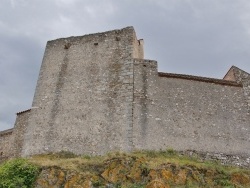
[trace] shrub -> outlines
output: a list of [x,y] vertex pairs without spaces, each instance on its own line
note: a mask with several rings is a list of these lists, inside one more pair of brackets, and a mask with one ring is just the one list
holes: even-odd
[[6,162],[0,165],[0,188],[14,188],[18,187],[23,188],[29,188],[33,187],[33,185],[39,173],[39,168],[36,166],[27,162],[27,160],[23,159],[15,159]]
[[57,158],[62,158],[64,159],[75,158],[79,156],[75,154],[74,153],[69,151],[63,151],[65,150],[61,151],[57,153],[56,153],[53,155]]
[[176,155],[177,153],[174,149],[170,148],[168,148],[167,151],[168,154],[171,155]]

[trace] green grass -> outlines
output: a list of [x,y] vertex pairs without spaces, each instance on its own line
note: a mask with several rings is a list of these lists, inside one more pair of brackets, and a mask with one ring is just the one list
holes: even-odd
[[53,154],[38,155],[30,158],[29,161],[40,166],[60,166],[65,169],[77,170],[79,164],[92,165],[100,165],[106,160],[111,158],[122,157],[126,158],[127,157],[137,157],[145,159],[147,163],[148,168],[156,168],[162,164],[170,163],[175,164],[179,166],[192,166],[197,168],[214,169],[222,173],[241,173],[239,172],[246,173],[250,173],[249,169],[244,169],[233,166],[228,166],[222,165],[217,161],[202,161],[197,157],[193,157],[182,155],[172,149],[165,149],[167,150],[153,151],[151,150],[135,151],[131,153],[115,152],[109,153],[103,156],[91,156],[87,155],[79,156],[69,152],[61,152]]

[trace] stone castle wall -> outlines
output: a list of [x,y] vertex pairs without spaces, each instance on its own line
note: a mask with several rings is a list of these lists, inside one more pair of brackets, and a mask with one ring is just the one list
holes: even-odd
[[156,62],[152,61],[139,60],[135,60],[135,87],[134,94],[135,98],[134,107],[134,122],[135,148],[144,149],[159,149],[172,148],[183,151],[189,149],[204,152],[220,152],[228,154],[239,154],[250,155],[250,141],[249,137],[250,133],[250,116],[248,112],[248,105],[245,99],[244,90],[241,83],[229,81],[174,74],[158,73]]
[[[250,167],[250,75],[236,67],[232,67],[223,80],[158,72],[156,61],[143,59],[143,39],[137,40],[135,32],[131,26],[123,29],[88,35],[54,40],[47,43],[31,110],[18,114],[14,129],[0,133],[0,152],[4,151],[2,158],[10,156],[29,156],[35,154],[64,151],[69,151],[79,154],[90,154],[97,155],[106,153],[110,151],[128,151],[140,149],[157,150],[171,148],[181,151],[190,150],[195,151],[209,158],[227,159],[225,163],[238,163]],[[8,152],[7,148],[12,148]]]

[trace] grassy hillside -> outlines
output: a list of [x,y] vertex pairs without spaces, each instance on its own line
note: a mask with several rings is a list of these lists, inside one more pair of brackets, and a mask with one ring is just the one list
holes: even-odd
[[[54,187],[52,188],[61,187],[69,188],[74,187],[84,187],[88,188],[93,187],[121,187],[140,188],[144,187],[151,188],[167,188],[171,187],[182,188],[196,188],[200,187],[205,188],[209,188],[213,187],[218,188],[223,187],[232,188],[236,187],[239,188],[243,187],[250,188],[250,170],[242,169],[234,167],[228,167],[220,165],[215,162],[201,162],[197,159],[179,155],[172,150],[158,152],[148,151],[129,153],[131,154],[117,153],[112,153],[102,157],[76,156],[67,152],[63,152],[56,154],[40,155],[32,157],[25,162],[33,167],[31,169],[37,169],[38,175],[35,181],[34,186],[39,188]],[[1,170],[5,164],[0,165],[0,181],[2,175]],[[31,185],[26,187],[32,187]]]

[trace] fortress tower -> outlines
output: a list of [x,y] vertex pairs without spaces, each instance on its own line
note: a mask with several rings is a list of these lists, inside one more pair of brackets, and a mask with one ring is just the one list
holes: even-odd
[[132,148],[131,143],[133,87],[133,58],[143,58],[143,42],[137,40],[135,32],[132,27],[128,27],[121,30],[116,30],[108,32],[88,35],[80,37],[72,37],[65,39],[58,39],[47,43],[38,81],[27,130],[24,139],[24,146],[22,155],[28,155],[47,152],[55,152],[63,150],[69,150],[75,153],[102,154],[112,150],[121,150],[128,151]]
[[[76,37],[57,39],[47,43],[31,110],[18,113],[14,129],[0,132],[0,155],[3,151],[2,157],[19,156],[27,156],[50,152],[69,151],[78,154],[90,154],[97,155],[106,153],[110,151],[129,151],[141,149],[156,150],[171,148],[181,151],[194,150],[200,153],[209,153],[216,157],[218,153],[224,156],[232,156],[232,159],[237,159],[244,166],[250,166],[250,74],[234,66],[229,70],[224,79],[217,79],[185,75],[158,72],[156,61],[145,60],[143,56],[143,40],[138,40],[132,26],[122,29]],[[8,147],[12,148],[6,153]]]

